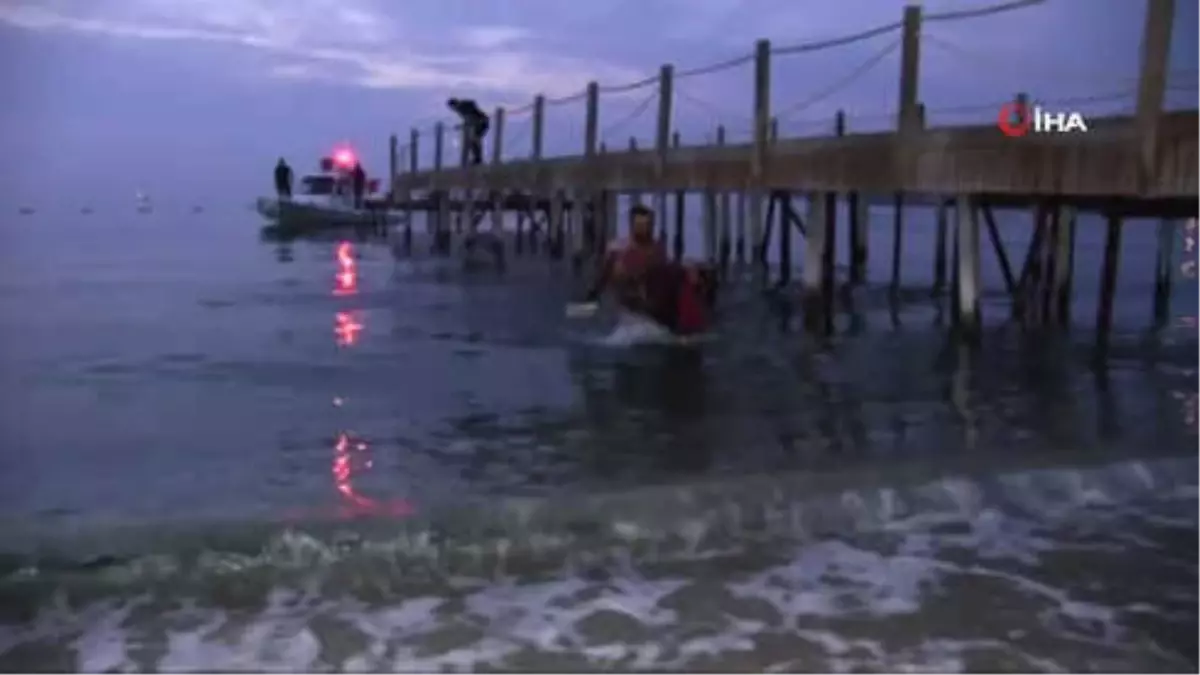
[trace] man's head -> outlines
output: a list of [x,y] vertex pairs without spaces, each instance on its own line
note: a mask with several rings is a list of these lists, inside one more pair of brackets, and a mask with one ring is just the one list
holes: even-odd
[[634,242],[640,244],[648,244],[654,242],[654,212],[646,206],[638,204],[633,206],[630,210],[630,227],[631,237]]
[[446,101],[449,108],[456,109],[459,105],[460,101],[456,98],[450,98]]

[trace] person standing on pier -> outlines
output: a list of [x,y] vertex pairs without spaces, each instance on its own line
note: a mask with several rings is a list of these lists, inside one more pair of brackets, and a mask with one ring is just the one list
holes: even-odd
[[595,283],[587,295],[588,302],[596,302],[606,286],[612,283],[618,302],[626,309],[650,317],[676,334],[687,335],[701,332],[709,326],[717,290],[716,275],[708,267],[673,263],[668,259],[665,248],[655,237],[654,213],[646,206],[636,205],[630,209],[630,240],[622,245],[614,246],[602,265]]
[[464,99],[450,98],[447,103],[448,107],[456,113],[462,121],[461,128],[465,130],[468,158],[468,162],[477,165],[482,163],[483,157],[482,142],[489,128],[490,122],[489,118],[472,99]]
[[293,171],[282,156],[278,161],[274,171],[274,179],[277,195],[280,200],[290,200],[292,195]]
[[363,208],[363,199],[366,183],[366,178],[365,171],[360,162],[356,162],[352,170],[351,175],[354,203],[354,208],[359,209]]

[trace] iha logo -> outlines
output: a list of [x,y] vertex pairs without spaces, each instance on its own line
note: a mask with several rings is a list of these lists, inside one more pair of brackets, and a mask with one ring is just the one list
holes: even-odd
[[997,122],[1000,131],[1010,137],[1021,137],[1031,133],[1072,133],[1087,132],[1089,128],[1083,115],[1079,112],[1047,111],[1039,106],[1013,102],[1001,106]]

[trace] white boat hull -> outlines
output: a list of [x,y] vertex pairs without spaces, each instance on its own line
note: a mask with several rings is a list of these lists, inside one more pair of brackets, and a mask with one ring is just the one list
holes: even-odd
[[333,228],[373,226],[380,224],[391,224],[395,219],[393,215],[367,210],[328,204],[319,204],[298,199],[290,200],[262,197],[257,200],[256,210],[276,227],[289,230],[311,230]]

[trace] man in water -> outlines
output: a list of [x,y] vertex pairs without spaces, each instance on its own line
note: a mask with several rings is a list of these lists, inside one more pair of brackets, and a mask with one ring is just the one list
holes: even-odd
[[612,283],[618,302],[626,309],[650,317],[676,334],[685,335],[701,332],[709,326],[717,290],[717,277],[708,266],[686,265],[669,261],[663,246],[654,236],[654,213],[646,206],[636,205],[630,209],[630,241],[623,245],[614,247],[604,260],[596,282],[587,296],[590,302],[595,302],[608,284]]
[[447,103],[448,107],[456,113],[462,121],[462,127],[465,131],[468,158],[468,162],[477,165],[482,163],[483,155],[482,142],[489,128],[489,118],[472,99],[464,99],[450,98]]
[[354,208],[361,209],[363,205],[363,199],[366,183],[366,178],[365,171],[360,163],[356,162],[352,170],[351,175],[354,203]]
[[282,156],[278,161],[274,171],[274,179],[277,196],[280,200],[290,200],[292,193],[293,172]]

